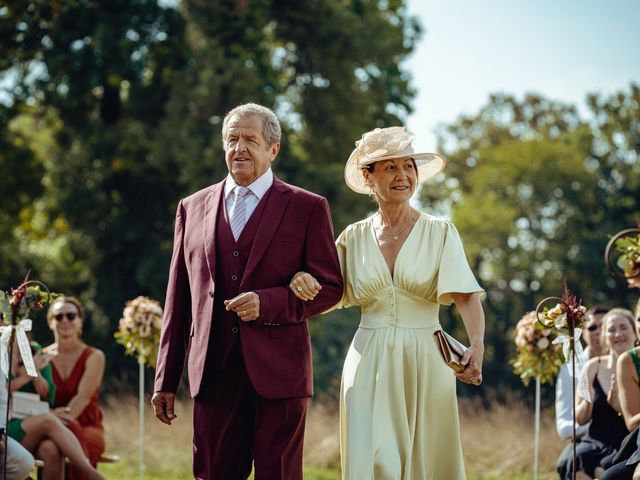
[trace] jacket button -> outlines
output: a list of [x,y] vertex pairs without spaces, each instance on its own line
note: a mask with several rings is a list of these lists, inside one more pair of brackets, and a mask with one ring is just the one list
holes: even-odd
[[210,290],[208,293],[211,298],[214,298],[214,292]]
[[235,327],[235,325],[232,329],[232,331],[234,334],[238,333],[238,327]]
[[237,251],[233,251],[232,255],[236,257],[240,256],[239,255],[239,252]]
[[236,275],[232,275],[231,279],[232,278],[233,281],[234,279],[234,281],[238,279],[238,276]]

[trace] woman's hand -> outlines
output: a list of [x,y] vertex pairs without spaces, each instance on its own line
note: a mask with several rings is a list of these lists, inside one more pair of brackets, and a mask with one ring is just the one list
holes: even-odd
[[482,381],[482,367],[484,350],[484,346],[481,342],[471,346],[466,351],[462,359],[461,364],[466,366],[464,370],[460,373],[456,374],[456,377],[460,380],[466,383],[476,385],[480,385]]
[[59,407],[51,410],[52,413],[56,416],[64,423],[69,422],[67,421],[73,420],[73,416],[71,414],[71,409],[67,406],[63,407]]
[[289,287],[296,297],[304,301],[313,300],[322,288],[318,281],[310,274],[306,272],[300,271],[295,274],[290,283]]
[[35,352],[33,356],[35,368],[39,372],[49,364],[51,360],[51,357],[45,353],[40,349]]

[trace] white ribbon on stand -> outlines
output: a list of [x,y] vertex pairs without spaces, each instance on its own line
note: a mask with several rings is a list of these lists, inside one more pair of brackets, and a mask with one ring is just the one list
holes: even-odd
[[29,375],[33,377],[37,377],[38,373],[35,367],[34,361],[29,341],[26,332],[31,331],[32,323],[32,319],[23,319],[16,325],[6,325],[0,326],[0,369],[6,378],[10,379],[9,364],[9,349],[8,347],[11,336],[12,329],[15,329],[19,352],[26,370]]
[[[551,343],[556,344],[562,344],[563,352],[568,369],[571,376],[574,377],[577,372],[581,372],[585,363],[584,358],[584,350],[580,341],[582,329],[575,327],[573,336],[561,334]],[[590,394],[587,382],[579,381],[577,386],[580,396],[588,402],[591,402]],[[575,366],[576,372],[573,371],[573,363],[570,357],[571,353],[570,346],[573,341],[573,349],[575,353]]]

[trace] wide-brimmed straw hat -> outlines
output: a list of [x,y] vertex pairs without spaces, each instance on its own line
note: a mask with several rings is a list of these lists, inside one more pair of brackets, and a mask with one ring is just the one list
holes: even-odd
[[443,170],[446,164],[446,158],[437,153],[415,153],[412,146],[414,135],[403,127],[398,127],[378,128],[363,134],[361,139],[355,142],[356,147],[348,158],[345,168],[344,177],[349,188],[358,193],[367,194],[372,192],[367,186],[361,170],[368,165],[380,161],[405,157],[411,157],[416,163],[419,184],[436,175]]

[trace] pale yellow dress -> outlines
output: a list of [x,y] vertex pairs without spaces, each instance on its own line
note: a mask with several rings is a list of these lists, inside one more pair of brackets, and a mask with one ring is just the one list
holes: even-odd
[[482,292],[466,260],[459,235],[452,223],[422,213],[398,254],[392,277],[377,242],[371,217],[347,227],[338,238],[337,244],[345,287],[344,297],[338,307],[360,306],[362,314],[360,323],[345,360],[341,386],[340,419],[342,476],[346,480],[456,480],[465,478],[459,430],[455,377],[439,356],[432,335],[440,327],[438,317],[439,304],[451,304],[451,292]]

